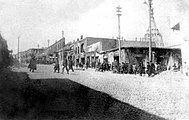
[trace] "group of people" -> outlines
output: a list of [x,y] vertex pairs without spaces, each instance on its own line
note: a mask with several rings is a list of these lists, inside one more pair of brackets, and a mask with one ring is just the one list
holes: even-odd
[[106,61],[102,62],[102,64],[99,60],[96,64],[96,68],[95,71],[101,71],[99,72],[110,71],[111,69],[111,64]]
[[82,62],[78,62],[80,63],[76,63],[76,69],[86,70],[84,69],[86,68],[87,69],[89,67],[86,62],[86,67],[85,64]]
[[[146,68],[142,61],[137,64],[123,63],[125,62],[120,63],[117,61],[116,60],[111,64],[104,60],[101,64],[100,60],[96,62],[95,61],[95,65],[94,63],[92,67],[87,60],[86,64],[85,64],[81,62],[75,66],[77,67],[75,68],[81,68],[84,70],[89,68],[90,67],[95,68],[95,71],[99,71],[101,72],[108,71],[112,71],[113,73],[128,74],[138,74],[141,76],[145,75],[146,74],[150,77],[155,75],[163,71],[168,69],[167,66],[158,64],[155,63],[155,64],[150,61],[151,62],[147,62]],[[66,68],[67,75],[71,69],[73,73],[74,71],[73,66],[74,64],[71,58],[65,58],[60,66],[59,63],[58,59],[57,58],[54,64],[54,72],[60,72],[60,68],[61,66],[62,71],[61,73],[63,74]],[[37,62],[35,56],[32,56],[32,57],[30,60],[28,67],[31,72],[34,72],[34,70],[37,70]],[[176,69],[175,64],[173,66],[174,69]]]
[[137,64],[123,63],[125,62],[119,63],[116,60],[111,64],[105,61],[102,63],[101,64],[99,60],[96,64],[96,68],[95,71],[99,71],[101,72],[108,71],[112,70],[113,73],[128,74],[140,74],[138,75],[142,76],[146,74],[150,77],[151,76],[153,76],[159,73],[159,72],[164,70],[164,67],[159,64],[155,64],[150,61],[151,62],[147,62],[147,66],[145,68],[145,65],[141,62]]
[[141,76],[145,75],[146,73],[148,76],[148,77],[156,75],[158,73],[157,68],[158,70],[157,66],[158,68],[157,64],[155,67],[155,64],[150,61],[151,62],[147,62],[147,66],[145,68],[145,64],[144,66],[143,62],[138,63],[140,64],[133,64],[121,62],[123,63],[119,64],[116,60],[113,64],[113,73],[121,73],[132,74],[136,74],[134,75],[139,74]]
[[[62,75],[64,73],[64,69],[66,69],[67,74],[69,74],[69,72],[71,69],[73,73],[74,71],[73,66],[73,62],[70,57],[69,59],[68,57],[68,60],[65,58],[62,63],[62,73],[61,71]],[[60,66],[58,60],[56,60],[54,64],[54,72],[58,72],[59,74],[60,70]]]

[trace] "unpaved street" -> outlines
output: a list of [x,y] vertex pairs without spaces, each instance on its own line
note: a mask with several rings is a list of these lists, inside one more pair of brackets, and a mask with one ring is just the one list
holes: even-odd
[[30,72],[27,68],[16,69],[16,71],[28,72],[30,78],[33,79],[66,78],[86,86],[93,89],[104,92],[119,100],[132,105],[143,110],[161,117],[168,119],[189,119],[189,82],[189,78],[182,75],[180,72],[166,71],[152,78],[148,78],[147,76],[142,77],[138,75],[116,74],[109,72],[97,72],[93,69],[89,69],[84,71],[79,70],[75,70],[75,73],[71,72],[68,74],[53,73],[53,65],[38,65],[38,69],[34,73]]

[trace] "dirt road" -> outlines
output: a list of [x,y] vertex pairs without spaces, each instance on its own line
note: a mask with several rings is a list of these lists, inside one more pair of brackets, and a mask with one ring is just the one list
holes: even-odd
[[61,78],[67,78],[71,80],[86,86],[93,89],[104,92],[121,101],[129,104],[148,112],[167,119],[189,119],[189,78],[183,75],[179,72],[167,71],[160,74],[152,78],[148,78],[147,76],[142,77],[138,75],[130,75],[114,74],[110,72],[96,72],[92,69],[84,70],[86,71],[77,70],[73,73],[67,74],[53,73],[53,66],[47,65],[38,65],[38,70],[33,73],[26,68],[21,68],[16,71],[28,72],[30,79],[38,79]]

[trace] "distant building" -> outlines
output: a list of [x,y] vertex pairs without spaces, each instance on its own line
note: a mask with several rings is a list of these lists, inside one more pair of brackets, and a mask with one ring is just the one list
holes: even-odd
[[20,59],[18,60],[22,63],[29,63],[30,60],[32,56],[35,56],[37,60],[37,63],[47,64],[48,63],[53,63],[56,59],[60,61],[64,60],[63,59],[64,54],[65,38],[63,38],[57,41],[53,44],[50,46],[46,48],[32,48],[25,51],[22,51],[12,56],[16,59]]
[[74,56],[73,57],[74,49],[74,43],[70,42],[66,44],[64,48],[64,54],[65,52],[64,57],[64,58],[68,58],[67,59],[71,57],[71,59],[75,59],[73,58]]
[[[119,43],[117,39],[103,38],[87,37],[82,39],[66,44],[64,49],[65,51],[65,55],[73,60],[75,65],[77,65],[80,63],[86,64],[87,60],[90,66],[93,66],[98,61],[102,62],[101,63],[105,60],[110,63],[111,63],[115,60],[120,61],[126,63],[134,64],[138,64],[139,62],[143,62],[146,66],[146,64],[149,60],[148,61],[149,42],[144,40],[139,39],[139,41],[134,40],[132,41],[121,40],[121,60],[119,60],[119,51],[118,46],[119,48]],[[181,65],[181,52],[179,48],[164,47],[164,45],[160,44],[156,41],[152,41],[152,62],[162,64],[170,67],[174,65],[172,64],[175,64],[179,66]]]
[[62,61],[64,56],[65,39],[64,36],[63,38],[57,41],[53,44],[44,50],[44,51],[41,55],[43,61],[45,61],[42,63],[49,63],[49,64],[54,62],[56,59],[60,61]]
[[[19,61],[22,63],[29,63],[30,60],[32,56],[35,56],[37,60],[38,64],[40,61],[40,57],[39,56],[43,53],[44,49],[45,48],[33,48],[29,49],[25,51],[19,52]],[[16,58],[18,58],[18,52],[16,55]]]
[[102,50],[103,51],[117,47],[116,46],[116,39],[104,38],[87,37],[85,38],[83,38],[72,43],[74,44],[70,45],[70,50],[69,55],[72,59],[74,61],[75,65],[78,65],[80,63],[86,64],[87,60],[88,61],[90,65],[95,62],[99,60],[103,61],[102,60],[102,56],[103,55],[99,54]]

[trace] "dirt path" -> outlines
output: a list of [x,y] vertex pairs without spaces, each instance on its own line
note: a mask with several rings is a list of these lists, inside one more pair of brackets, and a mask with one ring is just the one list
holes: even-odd
[[[189,79],[178,72],[167,71],[163,73],[152,78],[136,76],[137,75],[127,75],[113,74],[110,72],[100,73],[102,72],[94,72],[94,70],[90,69],[86,71],[75,71],[74,73],[70,73],[69,75],[65,74],[63,75],[59,73],[52,73],[52,66],[43,66],[45,65],[37,67],[40,68],[34,73],[29,73],[29,76],[33,79],[57,78],[67,78],[96,90],[104,92],[119,100],[129,104],[153,114],[169,119],[189,119],[189,83],[188,81]],[[20,71],[29,71],[24,68]]]

